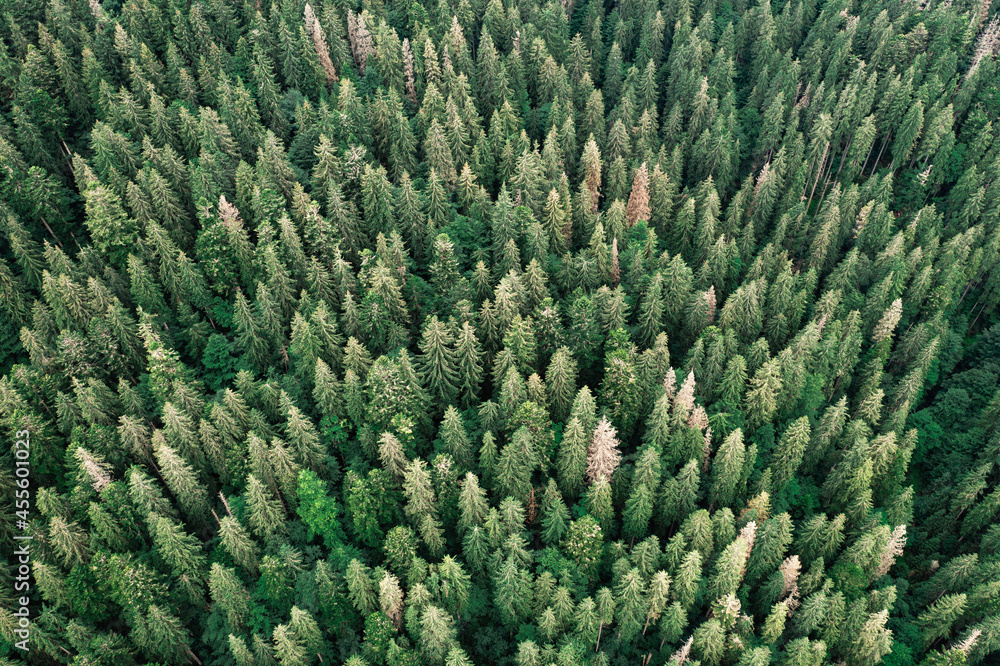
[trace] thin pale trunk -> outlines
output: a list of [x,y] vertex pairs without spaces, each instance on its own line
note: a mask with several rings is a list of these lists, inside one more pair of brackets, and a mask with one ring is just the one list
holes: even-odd
[[867,154],[864,162],[859,173],[863,176],[869,160],[874,149],[874,145],[875,141],[872,141],[872,143]]
[[44,226],[48,232],[55,240],[58,246],[61,248],[63,247],[62,241],[57,237],[52,229],[43,216],[41,220]]
[[601,637],[603,629],[603,620],[599,625],[599,633],[597,641],[595,648],[595,652],[599,651],[599,647],[601,639]]
[[873,175],[876,168],[880,160],[884,150],[889,140],[889,136],[887,135],[884,140],[880,149],[878,156],[875,161],[871,172],[869,176]]
[[824,178],[824,182],[829,180],[830,173],[832,170],[835,154],[834,152],[834,157],[830,157],[830,158],[826,163],[825,173]]
[[[826,192],[831,182],[830,175],[834,161],[834,157],[831,157],[828,161],[823,178],[824,186],[821,192],[821,195],[817,203],[817,211],[819,210],[825,197]],[[843,155],[841,159],[841,165],[843,162]]]
[[63,149],[63,154],[67,162],[70,172],[73,172],[72,154],[65,142],[66,141],[60,141]]
[[834,181],[838,178],[841,171],[848,155],[849,150],[853,144],[853,135],[851,139],[848,143],[843,152],[840,164],[838,168],[837,172],[834,176]]
[[835,382],[833,389],[831,393],[831,396],[835,394],[839,388],[840,384],[841,384],[842,376],[838,376],[838,377]]
[[[983,305],[972,324],[970,327],[970,329],[974,327],[980,317],[985,309],[987,305],[983,303]],[[978,300],[976,305],[980,304]],[[972,309],[976,309],[974,305]]]
[[966,296],[973,285],[973,281],[969,281],[958,302],[956,305],[960,305]]
[[827,156],[829,149],[829,143],[826,144],[823,155],[818,171],[811,190],[805,211],[808,211],[810,207],[812,199],[820,178],[825,170]]
[[821,207],[830,184],[832,181],[828,179],[824,181],[824,186],[821,192],[821,196],[817,201],[817,215]]
[[[927,201],[931,196],[931,192],[928,190],[929,191],[925,194],[925,198],[922,205],[926,205]],[[937,190],[935,190],[934,195],[936,195],[940,188],[937,188]]]

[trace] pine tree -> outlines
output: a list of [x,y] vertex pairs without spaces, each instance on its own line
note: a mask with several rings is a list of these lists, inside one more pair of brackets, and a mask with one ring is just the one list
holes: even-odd
[[464,322],[455,342],[454,354],[457,372],[457,387],[460,393],[464,405],[469,406],[476,400],[483,374],[482,359],[482,350],[474,328],[469,322]]
[[863,621],[858,628],[858,632],[853,636],[845,656],[861,664],[876,664],[887,654],[891,651],[892,635],[891,630],[886,629],[885,625],[888,619],[888,611],[884,610],[877,613],[869,613],[865,619],[863,609],[858,619]]
[[621,459],[621,454],[618,448],[619,443],[616,437],[616,430],[605,416],[601,420],[595,428],[590,443],[587,449],[587,480],[591,483],[603,478],[610,482],[611,478]]
[[610,414],[621,427],[624,433],[629,433],[638,419],[642,399],[636,346],[630,341],[626,331],[622,329],[613,330],[606,345],[604,380],[601,386],[601,398],[609,407]]
[[584,479],[587,471],[587,451],[589,444],[583,427],[578,417],[571,417],[564,430],[557,460],[556,467],[560,488],[565,495],[572,498],[578,497],[583,488]]
[[456,647],[452,647],[448,653],[445,662],[445,666],[472,666],[473,663],[463,649]]
[[581,518],[573,520],[563,541],[563,547],[568,557],[573,560],[585,575],[594,580],[603,553],[603,534],[599,523],[595,517],[590,515],[586,515]]
[[190,654],[190,634],[179,619],[167,609],[151,603],[144,614],[136,613],[130,617],[132,628],[131,636],[136,644],[152,659],[159,659],[169,663],[182,663],[188,659]]
[[376,169],[366,166],[362,176],[362,197],[361,201],[367,233],[370,238],[374,238],[380,233],[387,233],[393,226],[392,204],[393,200],[392,191],[385,169],[380,166]]
[[459,504],[460,514],[458,523],[459,531],[463,534],[471,529],[482,525],[486,517],[488,506],[486,499],[486,491],[480,487],[478,478],[473,472],[467,472],[463,481]]
[[623,536],[633,539],[641,538],[648,530],[649,521],[652,516],[656,497],[659,489],[660,475],[660,458],[659,451],[653,447],[648,447],[643,452],[637,462],[632,479],[632,485],[623,514]]
[[249,511],[248,516],[248,521],[254,533],[270,542],[276,540],[283,531],[284,527],[284,512],[279,500],[275,499],[272,492],[254,475],[250,474],[247,478],[246,500]]
[[558,421],[565,420],[569,414],[576,388],[577,376],[577,365],[568,347],[560,347],[551,357],[545,376],[546,390],[554,419]]
[[644,161],[636,172],[633,180],[631,192],[628,199],[627,210],[627,217],[629,226],[634,226],[639,220],[649,221],[651,213],[650,204],[648,165]]
[[429,515],[424,515],[419,520],[418,529],[421,537],[433,557],[441,557],[445,551],[444,531],[440,522],[435,516]]
[[730,506],[736,501],[743,478],[745,463],[746,451],[743,440],[742,430],[737,427],[724,441],[715,455],[712,462],[712,479],[710,493],[713,505]]
[[429,167],[441,178],[446,188],[452,189],[458,180],[452,151],[446,139],[444,130],[436,118],[430,121],[424,145],[424,151],[427,157]]
[[269,355],[269,346],[265,341],[258,322],[252,311],[249,302],[238,288],[236,295],[233,317],[237,332],[237,344],[244,354],[246,359],[254,366],[259,367],[265,363]]
[[439,321],[436,316],[430,318],[424,326],[419,346],[422,355],[418,358],[418,368],[431,395],[441,406],[449,404],[455,398],[457,376],[453,351],[450,347],[453,341],[450,333],[444,323]]
[[445,446],[446,451],[462,469],[470,469],[472,464],[472,453],[470,440],[458,411],[452,405],[446,409],[439,433],[441,439]]
[[515,364],[519,372],[527,374],[533,371],[537,358],[537,349],[536,338],[533,328],[533,320],[529,317],[523,318],[517,313],[512,319],[509,330],[503,339],[503,345],[506,350],[511,352]]
[[228,552],[235,562],[251,573],[256,573],[259,562],[259,550],[237,518],[231,515],[225,515],[219,522],[219,537],[224,549]]
[[357,559],[352,559],[347,567],[345,576],[350,600],[360,614],[365,616],[378,609],[378,593],[374,582],[371,577],[369,569]]
[[759,425],[769,421],[777,409],[777,400],[783,384],[781,373],[777,359],[772,359],[763,364],[754,374],[745,397],[745,401],[750,423]]
[[512,497],[520,501],[526,500],[530,491],[530,476],[534,466],[534,455],[531,435],[527,428],[522,426],[511,435],[511,440],[502,449],[496,468],[494,484],[501,497]]
[[204,523],[207,512],[207,494],[199,482],[190,464],[168,445],[160,431],[154,431],[152,440],[154,453],[160,472],[168,487],[175,496],[188,517],[197,524]]
[[951,594],[944,596],[937,600],[918,616],[917,622],[922,631],[925,644],[932,644],[941,638],[946,638],[951,635],[953,626],[958,618],[962,616],[966,608],[967,594]]
[[771,467],[772,471],[772,487],[776,490],[783,488],[792,478],[801,463],[810,441],[811,432],[808,417],[802,417],[791,424],[782,435],[776,449]]
[[793,525],[791,519],[786,512],[759,523],[746,569],[746,580],[748,584],[755,584],[768,574],[776,570],[784,560],[787,548],[791,545]]
[[892,146],[893,168],[901,166],[910,155],[921,133],[924,122],[924,103],[918,99],[904,116]]
[[598,520],[603,531],[608,532],[613,532],[614,524],[614,509],[612,503],[612,490],[610,481],[606,476],[602,476],[589,486],[583,498],[583,504],[589,514],[593,516]]
[[249,594],[234,571],[215,562],[211,568],[209,576],[209,589],[212,599],[223,611],[230,626],[235,629],[240,629],[244,627],[248,619],[251,608],[251,600]]
[[285,433],[299,463],[311,469],[317,469],[324,457],[319,437],[315,427],[292,402],[287,393],[282,392],[281,397],[282,408],[286,416]]
[[200,544],[195,537],[184,532],[182,528],[168,518],[161,516],[151,520],[151,531],[157,551],[174,573],[177,578],[198,577],[200,571],[204,568],[205,558],[201,551]]
[[509,556],[493,573],[493,582],[497,607],[503,622],[509,626],[516,626],[519,620],[525,616],[530,608],[530,575],[524,570],[519,568],[515,561],[513,556]]
[[437,504],[426,463],[418,458],[406,465],[403,483],[403,488],[407,503],[405,509],[407,516],[412,520],[417,521],[425,515],[432,515],[436,512]]
[[648,347],[654,343],[655,339],[662,331],[663,304],[662,298],[663,276],[658,272],[653,277],[641,303],[638,319],[638,335],[641,342]]
[[554,480],[550,478],[542,500],[542,525],[543,529],[542,536],[543,541],[548,544],[559,544],[569,527],[569,513]]

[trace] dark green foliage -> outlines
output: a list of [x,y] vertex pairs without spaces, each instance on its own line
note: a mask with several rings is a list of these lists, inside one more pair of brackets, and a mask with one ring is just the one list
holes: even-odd
[[[992,664],[1000,650],[1000,241],[1000,137],[996,6],[968,1],[883,3],[471,2],[53,2],[3,2],[0,55],[0,423],[11,441],[30,433],[30,509],[19,508],[18,448],[4,448],[0,476],[6,514],[0,536],[32,533],[31,662],[199,664],[206,666],[553,664],[870,665]],[[8,593],[0,615],[0,660],[16,655],[17,602]],[[17,556],[9,545],[0,549],[11,572]]]

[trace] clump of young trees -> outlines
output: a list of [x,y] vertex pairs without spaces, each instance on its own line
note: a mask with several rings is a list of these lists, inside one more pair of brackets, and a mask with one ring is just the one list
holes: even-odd
[[[39,663],[406,666],[628,664],[927,666],[990,663],[1000,649],[1000,327],[1000,96],[997,91],[998,7],[987,2],[641,2],[469,0],[418,2],[79,0],[0,2],[0,418],[5,432],[29,431],[32,455],[32,661]],[[0,663],[15,660],[12,567],[0,568]],[[13,563],[13,452],[0,467],[4,561]]]

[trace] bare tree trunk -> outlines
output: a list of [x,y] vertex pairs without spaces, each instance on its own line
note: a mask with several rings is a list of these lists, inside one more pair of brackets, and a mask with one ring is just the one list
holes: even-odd
[[884,150],[889,140],[889,136],[887,135],[883,142],[878,155],[874,164],[873,163],[873,168],[869,176],[873,175],[874,172],[880,160]]
[[825,168],[827,156],[829,149],[829,144],[827,142],[819,168],[810,193],[810,194],[805,211],[808,212],[814,193],[820,178]]
[[860,171],[860,175],[863,176],[865,169],[866,168],[871,155],[874,149],[874,145],[875,141],[873,141],[866,156],[866,158],[862,166]]
[[840,164],[837,172],[834,176],[834,180],[836,180],[841,172],[844,164],[845,163],[850,149],[853,144],[853,135],[851,139],[848,143],[843,152]]

